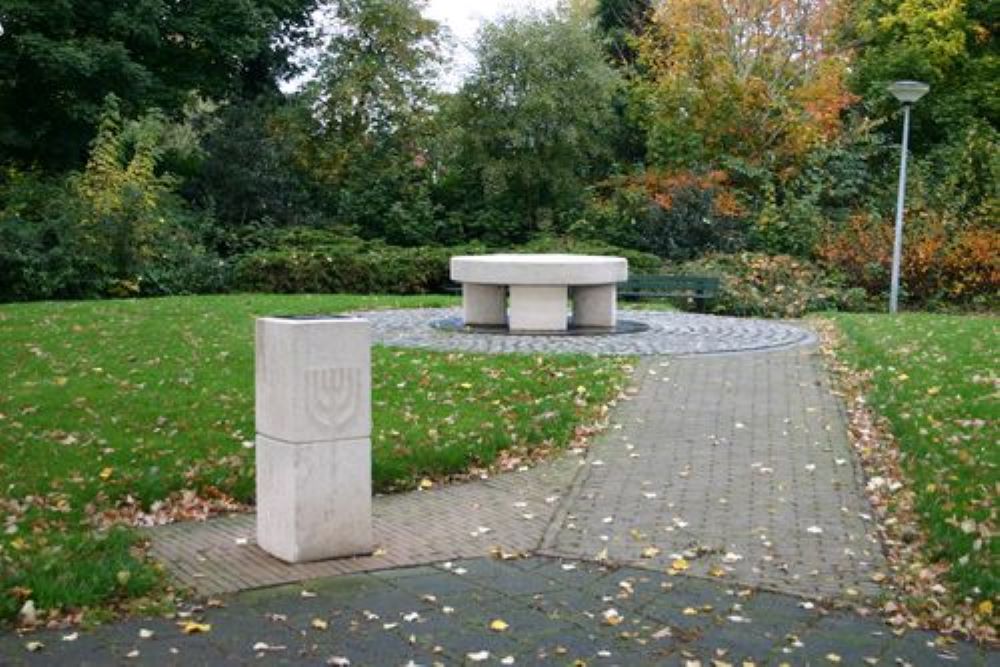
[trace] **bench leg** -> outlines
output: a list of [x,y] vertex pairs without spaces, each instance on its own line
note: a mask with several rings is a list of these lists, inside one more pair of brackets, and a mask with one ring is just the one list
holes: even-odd
[[567,286],[533,286],[511,285],[510,290],[510,312],[509,325],[511,331],[564,331],[568,328],[567,317]]
[[616,327],[617,313],[617,288],[615,284],[606,285],[579,287],[573,287],[573,324],[577,327]]
[[491,325],[502,326],[506,324],[506,288],[503,286],[467,283],[462,283],[464,320],[466,325]]

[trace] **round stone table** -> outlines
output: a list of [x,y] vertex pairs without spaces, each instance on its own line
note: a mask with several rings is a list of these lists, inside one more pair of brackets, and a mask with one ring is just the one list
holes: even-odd
[[[617,283],[627,280],[628,266],[626,258],[562,254],[496,254],[479,256],[458,256],[451,259],[451,280],[462,284],[464,321],[469,326],[508,326],[511,331],[532,332],[565,331],[569,328],[568,305],[572,298],[572,322],[575,327],[615,327],[617,322]],[[509,318],[506,310],[509,293]]]

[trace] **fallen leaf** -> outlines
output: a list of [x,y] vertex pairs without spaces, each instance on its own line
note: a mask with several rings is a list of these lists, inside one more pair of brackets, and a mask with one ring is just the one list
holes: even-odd
[[180,623],[182,632],[189,635],[193,634],[206,633],[211,631],[211,624],[205,624],[192,621]]
[[44,643],[37,641],[31,641],[26,643],[25,648],[30,652],[36,652],[40,651],[45,647]]
[[271,651],[273,652],[286,650],[288,647],[281,645],[271,645],[265,642],[258,642],[253,645],[253,651],[258,652],[262,652]]
[[654,546],[649,546],[642,550],[641,554],[642,558],[648,559],[655,558],[661,551],[660,549]]
[[488,659],[490,655],[489,651],[485,650],[480,651],[467,653],[466,657],[469,661],[474,662],[482,662]]
[[504,632],[509,629],[509,624],[504,621],[500,619],[494,619],[489,625],[489,630],[496,632]]
[[327,621],[323,619],[319,618],[314,618],[311,622],[311,628],[318,630],[327,630],[329,626]]
[[687,560],[683,558],[676,558],[671,564],[671,569],[678,572],[684,571],[688,570],[690,566]]

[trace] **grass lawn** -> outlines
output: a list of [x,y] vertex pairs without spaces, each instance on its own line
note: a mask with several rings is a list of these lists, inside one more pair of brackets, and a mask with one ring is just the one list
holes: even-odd
[[[245,295],[94,302],[46,303],[0,306],[0,520],[0,617],[12,618],[27,598],[40,609],[77,609],[136,599],[156,591],[162,576],[136,551],[136,533],[122,526],[96,530],[102,516],[133,501],[147,507],[185,489],[228,495],[243,503],[253,501],[253,320],[256,315],[342,312],[346,310],[401,306],[439,306],[457,303],[452,297],[386,297]],[[570,442],[578,425],[595,420],[626,379],[625,361],[577,356],[483,356],[376,348],[373,355],[374,480],[377,491],[411,487],[424,476],[441,477],[492,464],[503,450],[513,456]]]
[[998,438],[1000,371],[1000,320],[990,317],[907,314],[895,318],[883,315],[831,315],[846,339],[840,356],[855,368],[873,372],[868,400],[876,411],[888,419],[904,456],[903,468],[916,494],[916,509],[929,537],[929,560],[951,563],[950,576],[959,594],[978,602],[995,601],[1000,592],[1000,549],[996,540],[1000,487],[1000,444]]

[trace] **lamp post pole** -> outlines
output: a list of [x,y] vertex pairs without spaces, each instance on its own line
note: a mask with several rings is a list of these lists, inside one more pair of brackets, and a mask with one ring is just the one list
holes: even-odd
[[907,172],[907,151],[909,134],[910,104],[903,103],[903,115],[904,113],[900,168],[896,208],[895,229],[891,275],[890,314],[896,314],[898,309],[898,299],[901,263],[903,231],[903,213],[905,202],[905,196]]
[[898,303],[903,234],[903,222],[907,169],[907,162],[910,116],[911,106],[928,92],[929,88],[927,84],[916,81],[896,81],[887,88],[902,104],[904,118],[901,153],[899,183],[898,187],[891,278],[890,303],[890,314],[896,314],[898,309]]

